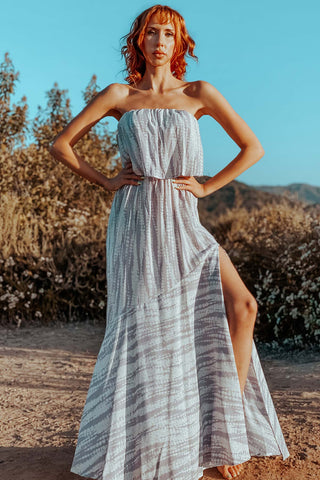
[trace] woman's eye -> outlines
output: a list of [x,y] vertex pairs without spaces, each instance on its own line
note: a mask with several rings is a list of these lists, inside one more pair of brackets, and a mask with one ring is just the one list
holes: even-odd
[[[146,32],[148,33],[146,34],[153,34],[157,32],[151,30]],[[173,36],[175,35],[171,32],[167,32],[166,35]]]

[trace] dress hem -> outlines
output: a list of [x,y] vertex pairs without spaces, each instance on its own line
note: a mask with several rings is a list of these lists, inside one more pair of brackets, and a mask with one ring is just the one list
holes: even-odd
[[[235,463],[227,463],[222,460],[216,460],[215,464],[207,464],[199,467],[199,469],[202,469],[202,474],[200,471],[199,473],[202,477],[205,469],[214,468],[218,466],[228,465],[233,466],[244,463],[248,461],[254,457],[270,457],[272,456],[277,457],[282,456],[284,462],[291,454],[285,455],[281,453],[269,453],[267,454],[256,454],[248,456],[246,458],[239,460],[233,462]],[[92,480],[103,480],[103,476],[90,476],[81,474],[76,468],[71,468],[70,472]],[[190,478],[190,480],[200,480],[201,477],[196,477]],[[183,474],[185,479],[185,471]],[[117,476],[117,480],[120,478]],[[109,477],[108,480],[112,480]]]

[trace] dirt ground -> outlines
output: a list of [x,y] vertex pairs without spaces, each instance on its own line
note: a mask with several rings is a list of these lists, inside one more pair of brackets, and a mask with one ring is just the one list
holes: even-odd
[[[0,427],[0,480],[75,480],[83,478],[70,472],[80,419],[95,362],[104,334],[105,326],[86,323],[80,324],[46,326],[16,329],[0,328],[0,364],[1,372],[0,395],[1,422]],[[309,350],[298,354],[272,350],[257,344],[258,352],[290,454],[284,462],[281,457],[252,457],[245,465],[239,480],[320,480],[320,393],[319,389],[320,369],[320,353]],[[203,480],[223,478],[216,469],[206,469]],[[185,479],[181,471],[181,480]]]

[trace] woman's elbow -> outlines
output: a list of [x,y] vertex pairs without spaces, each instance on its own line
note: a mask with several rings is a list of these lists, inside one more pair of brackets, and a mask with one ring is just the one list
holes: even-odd
[[260,142],[256,144],[255,143],[254,147],[253,147],[260,159],[261,158],[264,156],[265,152]]
[[63,146],[64,148],[63,142],[62,142],[58,140],[53,140],[49,145],[48,150],[51,155],[56,158],[57,158],[57,154],[62,153],[64,149]]

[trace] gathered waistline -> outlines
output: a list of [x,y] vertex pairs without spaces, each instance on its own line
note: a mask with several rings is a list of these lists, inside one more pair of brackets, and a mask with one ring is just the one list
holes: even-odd
[[143,178],[146,179],[163,180],[175,180],[179,177],[169,177],[161,178],[153,176],[142,175]]
[[169,177],[161,178],[153,176],[141,175],[145,178],[160,180],[171,180],[177,178],[175,177]]

